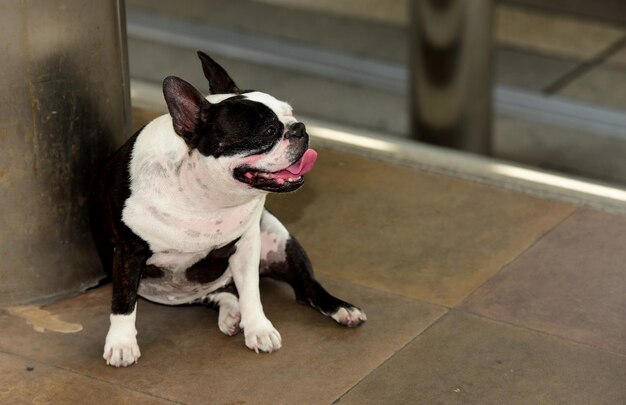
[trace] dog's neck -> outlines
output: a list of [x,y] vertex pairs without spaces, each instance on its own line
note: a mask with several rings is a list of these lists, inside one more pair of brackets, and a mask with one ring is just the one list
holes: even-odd
[[[135,145],[130,170],[133,187],[139,188],[132,190],[133,194],[137,193],[155,196],[159,195],[173,204],[175,199],[180,202],[187,208],[195,211],[228,209],[244,206],[263,204],[267,193],[239,183],[232,177],[232,170],[214,157],[201,155],[196,149],[190,150],[183,140],[174,132],[170,115],[164,115],[151,122],[140,134]],[[172,199],[174,195],[184,197]]]
[[[262,191],[250,188],[243,184],[234,183],[231,171],[218,163],[217,159],[201,155],[196,149],[184,155],[179,163],[180,167],[177,174],[178,180],[178,191],[184,194],[186,198],[202,206],[212,210],[225,209],[248,205],[258,202],[263,203],[267,193]],[[232,187],[224,187],[230,183],[232,183]]]

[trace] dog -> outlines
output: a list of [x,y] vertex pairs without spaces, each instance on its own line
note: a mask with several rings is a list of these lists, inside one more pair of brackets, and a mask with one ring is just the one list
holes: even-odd
[[135,323],[138,296],[157,303],[169,305],[202,304],[218,307],[218,327],[225,335],[234,335],[243,330],[246,347],[257,352],[272,352],[282,348],[281,336],[264,314],[259,291],[259,277],[264,276],[286,282],[293,288],[297,301],[308,305],[342,325],[350,327],[361,325],[367,318],[361,309],[329,294],[315,278],[310,261],[302,247],[277,218],[264,208],[267,193],[293,192],[303,185],[305,176],[314,166],[318,153],[309,147],[309,138],[305,126],[294,117],[291,106],[263,92],[239,89],[227,72],[205,53],[198,52],[204,74],[209,83],[210,95],[206,98],[188,82],[172,75],[163,80],[163,92],[169,113],[153,120],[132,136],[108,161],[96,177],[89,201],[90,218],[96,246],[105,270],[112,281],[112,300],[109,329],[106,337],[103,356],[109,366],[124,367],[134,364],[140,356]]

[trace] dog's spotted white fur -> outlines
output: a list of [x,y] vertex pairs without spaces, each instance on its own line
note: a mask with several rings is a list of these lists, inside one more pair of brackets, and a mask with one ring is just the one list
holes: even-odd
[[282,262],[286,259],[285,254],[285,246],[287,241],[290,237],[289,233],[282,223],[277,218],[267,211],[264,211],[261,220],[261,261],[272,262]]
[[[179,304],[193,302],[234,280],[240,296],[237,306],[234,302],[220,304],[219,326],[221,331],[230,335],[243,327],[246,346],[255,351],[271,352],[281,348],[281,336],[264,314],[259,295],[259,263],[263,254],[265,260],[271,252],[279,251],[286,238],[283,231],[275,227],[260,235],[260,221],[265,201],[266,192],[248,186],[234,179],[232,170],[245,159],[243,155],[217,158],[204,156],[194,149],[191,154],[183,139],[174,132],[170,115],[163,115],[149,123],[138,136],[132,151],[130,167],[131,193],[124,206],[121,219],[133,232],[147,242],[153,254],[147,261],[168,273],[160,279],[142,279],[138,291],[141,296],[165,304]],[[140,356],[135,327],[136,308],[131,315],[111,315],[111,324],[105,345],[104,357],[108,364],[118,367],[133,364]],[[185,279],[183,271],[216,249],[238,238],[236,250],[230,259],[228,270],[217,281],[200,286],[190,286]],[[292,163],[293,158],[287,151],[288,142],[282,139],[267,153],[253,160],[254,167],[266,171],[283,170]],[[290,105],[264,93],[252,92],[243,94],[245,98],[266,104],[286,127],[296,121]],[[235,95],[233,94],[207,96],[209,102],[216,103]],[[262,239],[269,244],[261,252]]]
[[137,305],[130,315],[110,315],[110,327],[105,342],[103,357],[109,365],[117,367],[125,367],[130,365],[136,363],[141,355],[136,337],[137,333],[135,326],[136,315],[136,311]]
[[[185,268],[204,257],[212,250],[240,237],[262,210],[266,193],[241,183],[233,177],[233,169],[246,158],[238,156],[214,158],[203,156],[196,150],[189,154],[187,144],[174,132],[171,116],[165,115],[150,122],[139,135],[133,150],[130,168],[131,194],[124,207],[122,219],[135,233],[148,243],[155,256],[150,261],[167,261]],[[284,169],[293,162],[286,149],[288,143],[284,140],[277,143],[275,148],[254,161],[254,167],[268,171]],[[285,126],[295,122],[290,105],[260,91],[243,94],[248,99],[263,103],[273,110]],[[234,95],[216,95],[207,97],[211,103],[219,102]],[[223,187],[228,183],[232,187]]]

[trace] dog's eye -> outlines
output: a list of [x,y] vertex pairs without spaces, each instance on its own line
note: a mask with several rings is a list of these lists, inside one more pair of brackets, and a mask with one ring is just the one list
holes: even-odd
[[270,126],[264,131],[264,135],[269,136],[271,136],[275,134],[276,132],[276,128],[274,126]]

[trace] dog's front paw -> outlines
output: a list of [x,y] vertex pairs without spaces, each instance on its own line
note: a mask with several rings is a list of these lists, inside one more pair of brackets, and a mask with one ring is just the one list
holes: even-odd
[[136,303],[133,311],[129,314],[110,314],[110,326],[106,337],[103,357],[109,365],[116,367],[126,367],[136,363],[141,354],[136,339],[137,331],[135,325],[137,308]]
[[266,319],[249,324],[241,325],[244,329],[245,343],[248,348],[258,353],[260,351],[269,353],[280,349],[282,340],[279,332],[275,329],[270,321]]
[[113,334],[109,333],[107,336],[104,349],[103,358],[106,360],[107,364],[116,367],[126,367],[136,363],[138,359],[141,355],[137,341],[135,336]]
[[367,320],[366,314],[360,309],[351,305],[350,307],[342,307],[332,314],[330,317],[340,324],[349,327],[355,327],[360,325]]

